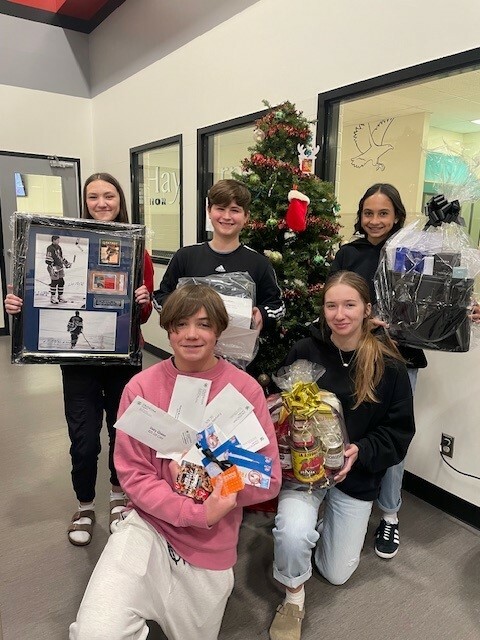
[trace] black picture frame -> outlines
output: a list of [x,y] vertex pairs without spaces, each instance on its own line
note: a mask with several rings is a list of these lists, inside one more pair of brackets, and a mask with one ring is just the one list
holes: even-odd
[[[45,363],[52,364],[114,364],[137,365],[141,363],[140,334],[140,309],[134,299],[134,292],[142,284],[145,246],[145,226],[138,225],[17,213],[14,215],[13,252],[13,293],[23,299],[22,312],[13,316],[11,361],[17,364]],[[108,245],[115,249],[114,260],[107,260],[105,249]]]

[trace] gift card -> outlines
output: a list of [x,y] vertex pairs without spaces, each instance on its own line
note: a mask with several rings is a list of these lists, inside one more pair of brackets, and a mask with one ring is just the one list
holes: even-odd
[[268,489],[270,485],[271,474],[272,470],[272,459],[266,456],[239,448],[232,448],[228,454],[228,461],[235,464],[238,468],[246,484],[259,488]]
[[235,465],[215,476],[216,477],[211,478],[212,485],[215,486],[216,480],[220,475],[222,476],[224,483],[222,488],[221,495],[225,497],[226,496],[239,491],[243,489],[245,485],[243,478],[243,476],[240,471]]

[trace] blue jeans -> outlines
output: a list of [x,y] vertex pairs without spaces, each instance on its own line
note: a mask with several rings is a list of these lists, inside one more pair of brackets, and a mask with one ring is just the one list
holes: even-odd
[[[388,468],[381,482],[380,491],[377,501],[377,505],[383,513],[390,515],[398,512],[402,503],[401,493],[405,462],[403,459],[400,463]],[[412,389],[412,395],[415,391],[418,369],[407,369]]]
[[[288,587],[295,588],[303,584],[312,575],[312,552],[315,548],[314,561],[319,571],[330,583],[338,585],[345,583],[357,568],[366,533],[373,502],[359,500],[348,496],[335,487],[328,489],[319,489],[312,492],[294,490],[299,485],[287,482],[281,490],[273,532],[274,542],[274,556],[273,573],[276,580]],[[326,501],[323,522],[323,529],[321,538],[316,529],[319,508],[322,501]]]

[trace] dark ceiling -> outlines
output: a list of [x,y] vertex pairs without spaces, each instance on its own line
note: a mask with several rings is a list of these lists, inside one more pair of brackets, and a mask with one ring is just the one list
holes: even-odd
[[117,8],[126,0],[0,0],[0,13],[52,25],[85,33],[90,33]]

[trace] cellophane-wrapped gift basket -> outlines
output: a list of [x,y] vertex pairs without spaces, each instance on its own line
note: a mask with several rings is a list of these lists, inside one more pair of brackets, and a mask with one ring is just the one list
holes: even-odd
[[281,393],[271,395],[267,400],[276,430],[279,447],[283,478],[302,486],[307,490],[318,488],[327,488],[335,484],[334,478],[345,464],[344,451],[348,441],[341,404],[335,394],[320,388],[317,382],[326,369],[322,366],[305,360],[298,360],[291,365],[284,367],[273,378]]
[[375,278],[378,313],[388,324],[391,337],[401,345],[447,352],[465,352],[480,343],[480,327],[472,323],[470,315],[474,298],[475,278],[480,274],[480,251],[470,238],[460,213],[462,201],[474,202],[480,198],[480,182],[471,163],[462,182],[450,175],[449,167],[456,165],[446,162],[438,185],[443,191],[429,200],[425,206],[426,219],[420,219],[398,231],[385,243]]

